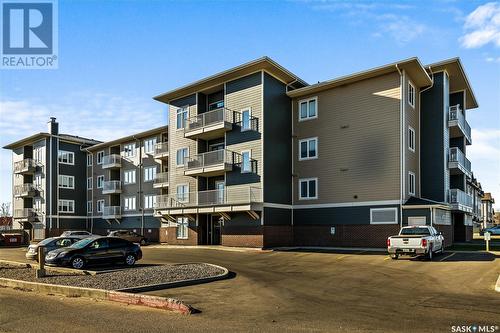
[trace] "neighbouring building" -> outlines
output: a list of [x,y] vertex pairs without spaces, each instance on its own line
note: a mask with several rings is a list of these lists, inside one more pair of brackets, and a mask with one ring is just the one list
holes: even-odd
[[494,215],[494,224],[496,225],[500,225],[500,212],[495,212]]
[[484,195],[484,191],[482,189],[481,183],[473,176],[467,178],[467,194],[472,197],[472,219],[474,230],[474,232],[478,232],[482,225],[482,215],[481,211],[482,203],[482,199]]
[[494,210],[493,205],[495,202],[494,198],[492,197],[491,193],[487,192],[486,192],[482,198],[482,206],[481,211],[482,221],[482,225],[483,229],[486,228],[491,227],[494,222]]

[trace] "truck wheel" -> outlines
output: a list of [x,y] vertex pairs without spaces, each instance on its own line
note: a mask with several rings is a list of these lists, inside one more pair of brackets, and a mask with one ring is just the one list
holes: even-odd
[[397,254],[393,254],[392,256],[391,254],[391,259],[396,260],[398,259],[398,255]]

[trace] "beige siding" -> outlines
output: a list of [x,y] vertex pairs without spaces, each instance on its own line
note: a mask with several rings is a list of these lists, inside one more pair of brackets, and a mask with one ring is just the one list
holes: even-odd
[[[400,200],[400,78],[397,72],[324,91],[307,97],[318,97],[318,118],[305,121],[298,121],[298,101],[304,98],[298,98],[293,100],[294,144],[294,173],[296,177],[294,183],[294,204],[311,204],[395,200]],[[298,140],[310,137],[318,137],[318,159],[303,161],[298,161]],[[318,177],[318,200],[298,200],[298,179]]]
[[[405,150],[405,175],[406,179],[405,192],[405,199],[409,198],[408,173],[410,171],[414,173],[416,177],[416,183],[415,196],[420,197],[420,170],[419,166],[420,150],[419,144],[420,140],[420,119],[419,115],[420,111],[420,104],[419,97],[420,99],[419,89],[411,79],[411,78],[405,75],[405,82],[404,86],[405,90],[405,100],[404,104],[405,112],[405,140],[404,144]],[[408,101],[408,83],[409,79],[412,82],[415,88],[415,105],[413,108]],[[412,152],[409,148],[409,141],[408,128],[411,127],[415,130],[415,152]]]

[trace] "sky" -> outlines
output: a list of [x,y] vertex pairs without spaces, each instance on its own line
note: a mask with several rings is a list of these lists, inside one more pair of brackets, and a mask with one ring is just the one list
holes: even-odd
[[[480,106],[466,114],[472,129],[473,146],[466,147],[473,171],[485,190],[497,198],[496,208],[500,210],[500,2],[439,0],[435,1],[251,1],[63,1],[58,2],[59,66],[57,70],[0,70],[0,146],[38,132],[46,131],[46,123],[51,115],[58,118],[61,132],[103,140],[112,139],[167,124],[167,106],[151,99],[155,95],[265,55],[270,57],[309,83],[315,83],[415,56],[425,64],[459,56],[462,60]],[[11,202],[11,153],[0,149],[0,202]]]

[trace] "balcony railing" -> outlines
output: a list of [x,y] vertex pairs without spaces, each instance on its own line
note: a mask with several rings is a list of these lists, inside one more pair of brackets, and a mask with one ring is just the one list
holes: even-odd
[[460,149],[456,147],[452,147],[449,151],[449,168],[457,168],[461,170],[463,172],[468,175],[471,175],[471,162],[467,159],[465,155]]
[[156,143],[154,147],[154,156],[157,157],[162,157],[168,155],[168,142],[163,142],[159,143]]
[[14,173],[19,173],[17,174],[24,173],[31,173],[35,172],[36,168],[36,161],[30,158],[27,158],[20,161],[14,163]]
[[121,193],[122,186],[121,185],[121,181],[117,180],[114,180],[110,181],[104,181],[103,184],[102,193],[105,194]]
[[153,187],[158,188],[156,187],[161,187],[168,186],[169,180],[169,173],[167,172],[163,172],[161,173],[157,173],[154,180]]
[[233,164],[234,158],[235,153],[231,151],[224,149],[212,151],[196,155],[193,157],[187,157],[185,165],[185,169],[188,170],[206,167],[213,166],[226,163],[229,164]]
[[14,196],[19,197],[32,197],[36,195],[38,190],[38,189],[34,184],[28,183],[26,184],[18,185],[14,186]]
[[36,209],[32,208],[24,208],[22,209],[15,209],[13,213],[13,217],[15,218],[22,219],[35,219],[37,216],[38,212]]
[[472,211],[473,202],[473,198],[469,195],[463,191],[458,189],[450,189],[449,194],[449,203],[452,204],[454,209],[468,211]]
[[105,219],[112,219],[121,218],[121,206],[104,206],[103,209],[102,218]]
[[186,120],[184,128],[184,133],[185,137],[196,137],[209,138],[212,136],[222,135],[224,132],[232,129],[232,125],[235,121],[235,115],[237,112],[224,108],[220,108],[191,117]]
[[262,192],[260,188],[248,186],[231,188],[230,187],[222,189],[184,193],[179,193],[168,195],[159,195],[156,200],[155,209],[185,208],[190,207],[205,206],[228,205],[236,205],[256,203],[262,203]]
[[454,105],[456,106],[450,106],[449,109],[449,126],[451,127],[457,125],[461,130],[464,135],[468,141],[469,145],[471,142],[471,128],[469,124],[467,122],[465,118],[464,114],[459,105]]
[[120,168],[121,166],[121,156],[117,154],[113,154],[109,155],[103,156],[102,168]]

